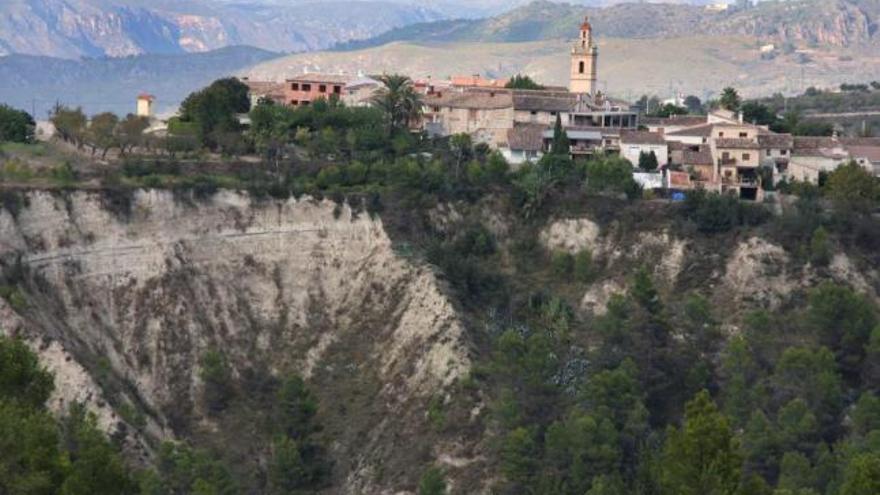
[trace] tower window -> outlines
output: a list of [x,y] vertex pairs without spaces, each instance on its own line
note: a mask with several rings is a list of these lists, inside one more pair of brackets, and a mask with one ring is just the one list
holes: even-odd
[[583,61],[579,62],[579,72],[580,74],[584,74],[585,72],[585,63],[586,62]]

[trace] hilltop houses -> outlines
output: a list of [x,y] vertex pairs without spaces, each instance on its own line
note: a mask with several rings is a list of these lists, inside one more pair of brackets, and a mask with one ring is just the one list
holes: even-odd
[[[444,80],[427,79],[414,81],[414,87],[422,96],[422,117],[414,129],[433,137],[445,137],[461,134],[469,134],[475,143],[483,143],[498,151],[514,166],[538,161],[551,150],[557,120],[569,137],[571,158],[586,158],[597,155],[620,155],[638,168],[641,156],[653,154],[657,159],[658,171],[641,171],[637,180],[646,187],[680,191],[699,188],[749,199],[762,200],[765,180],[791,180],[817,182],[821,173],[830,171],[851,159],[873,172],[880,173],[880,140],[833,138],[803,138],[773,132],[767,128],[744,122],[740,114],[722,109],[703,115],[688,115],[665,118],[643,118],[634,105],[607,96],[598,88],[599,52],[589,20],[585,18],[569,51],[570,74],[568,87],[537,89],[508,89],[508,80],[485,78],[479,75],[454,76]],[[350,106],[367,106],[383,84],[371,78],[324,74],[304,74],[278,83],[266,83],[243,80],[249,85],[254,102],[264,98],[295,107],[308,105],[320,98],[338,98]]]

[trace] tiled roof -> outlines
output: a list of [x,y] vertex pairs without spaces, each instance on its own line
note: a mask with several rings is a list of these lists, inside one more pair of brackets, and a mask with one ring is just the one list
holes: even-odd
[[346,84],[356,78],[350,75],[329,74],[311,73],[301,75],[287,79],[287,82],[325,83],[336,84]]
[[667,127],[671,126],[676,127],[693,127],[703,125],[707,123],[707,117],[705,116],[681,115],[683,116],[672,116],[667,118],[653,117],[645,117],[641,119],[641,123],[647,126]]
[[513,91],[514,108],[517,110],[530,111],[565,112],[573,111],[576,104],[576,95],[567,92],[551,91],[523,90]]
[[775,134],[771,133],[763,134],[764,133],[758,135],[758,142],[762,148],[787,149],[791,149],[794,145],[794,141],[792,135],[788,134]]
[[880,146],[867,146],[855,145],[853,146],[847,146],[846,149],[853,158],[864,158],[872,162],[880,162]]
[[719,138],[715,140],[715,148],[724,149],[759,149],[760,147],[758,142],[752,139],[742,138]]
[[513,150],[538,151],[543,149],[543,136],[544,132],[547,128],[542,125],[525,124],[518,125],[508,131],[508,147]]
[[653,145],[662,145],[666,144],[663,134],[644,131],[621,130],[620,135],[621,143]]
[[840,146],[841,143],[837,140],[831,137],[816,137],[794,136],[793,141],[794,149],[799,150],[825,148],[834,148]]
[[694,151],[686,148],[683,152],[683,160],[682,158],[683,165],[712,165],[713,161],[711,153],[708,147],[701,147],[700,151]]
[[512,95],[508,92],[473,92],[467,91],[463,92],[449,91],[445,92],[435,93],[424,97],[423,104],[429,106],[456,108],[493,110],[509,108],[513,108],[513,100]]
[[711,136],[712,131],[714,124],[706,124],[702,125],[679,130],[674,132],[666,133],[667,136],[677,136],[700,137],[707,137]]

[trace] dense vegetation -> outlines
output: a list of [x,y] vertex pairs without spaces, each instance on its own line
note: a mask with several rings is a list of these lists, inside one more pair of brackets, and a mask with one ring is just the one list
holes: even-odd
[[[190,97],[176,130],[162,146],[172,146],[177,132],[192,137],[188,151],[150,150],[143,144],[123,159],[118,176],[104,176],[106,187],[170,187],[191,192],[187,200],[208,200],[220,186],[247,189],[257,197],[313,194],[379,213],[396,239],[404,240],[444,276],[461,307],[475,345],[474,373],[457,384],[451,404],[427,403],[425,418],[444,433],[465,427],[454,411],[474,409],[469,397],[477,393],[488,405],[480,420],[498,493],[521,494],[868,495],[880,492],[880,310],[873,299],[846,286],[824,282],[773,312],[747,307],[735,333],[696,283],[679,292],[663,291],[647,267],[631,266],[626,290],[612,298],[602,316],[576,312],[575,300],[605,269],[589,250],[547,253],[537,242],[537,230],[552,215],[593,208],[591,213],[608,223],[663,221],[682,236],[724,246],[743,234],[761,234],[783,245],[795,262],[821,273],[839,247],[870,254],[880,250],[880,231],[873,213],[880,204],[879,182],[855,164],[841,167],[817,186],[787,183],[780,189],[798,197],[793,206],[777,217],[765,205],[741,202],[731,197],[696,192],[653,217],[627,161],[612,156],[572,162],[566,132],[558,125],[551,152],[539,162],[512,171],[502,156],[462,135],[435,141],[409,131],[416,97],[402,78],[381,95],[379,108],[347,108],[336,101],[321,101],[296,110],[264,102],[251,109],[248,129],[232,118],[245,105],[236,86],[222,82]],[[200,361],[201,403],[190,406],[219,425],[214,435],[200,431],[183,404],[171,427],[198,447],[181,444],[159,445],[155,469],[134,473],[120,461],[113,442],[102,437],[81,407],[57,424],[44,409],[52,381],[20,343],[0,339],[0,444],[34,446],[23,460],[0,448],[0,463],[26,467],[45,490],[7,490],[16,493],[114,493],[86,482],[118,487],[121,493],[310,493],[326,488],[334,469],[316,398],[301,378],[284,372],[277,376],[259,366],[235,378],[221,350],[208,351]],[[465,218],[459,230],[435,232],[424,219],[439,202],[456,201],[470,206],[494,199],[518,222],[509,239],[496,239],[477,214]],[[446,493],[450,485],[442,468],[414,463],[412,488],[425,495]],[[72,143],[99,135],[76,110],[63,109],[55,114]],[[261,165],[210,169],[208,162],[235,155],[229,143],[260,156]],[[122,122],[97,122],[120,137]],[[656,168],[656,157],[643,156],[642,169]],[[242,440],[241,417],[248,417],[247,440]],[[3,208],[15,208],[14,196],[4,197]],[[8,483],[32,483],[10,475]],[[0,293],[12,303],[13,289]],[[84,477],[77,469],[100,472]]]

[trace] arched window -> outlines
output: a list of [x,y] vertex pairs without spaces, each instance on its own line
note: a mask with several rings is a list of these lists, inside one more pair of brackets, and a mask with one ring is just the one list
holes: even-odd
[[580,61],[579,64],[579,72],[580,74],[584,74],[585,72],[585,63],[584,61]]

